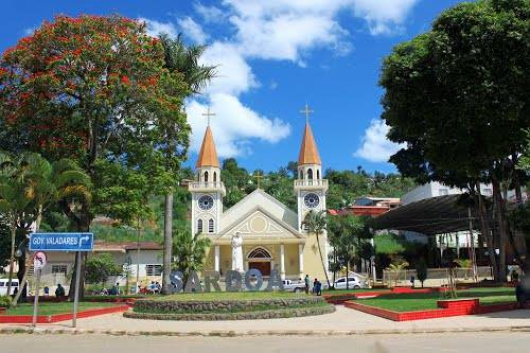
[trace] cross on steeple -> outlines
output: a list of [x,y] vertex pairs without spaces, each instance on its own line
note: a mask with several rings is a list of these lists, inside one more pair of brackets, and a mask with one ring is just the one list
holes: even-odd
[[259,171],[255,174],[257,175],[252,175],[254,176],[252,177],[257,179],[257,185],[258,183],[257,188],[260,189],[261,189],[261,181],[264,177],[263,174],[260,174]]
[[314,110],[309,109],[309,107],[307,103],[306,104],[303,110],[300,110],[300,113],[305,114],[306,118],[306,123],[308,123],[309,118],[309,114],[314,113]]
[[216,114],[211,112],[210,110],[210,106],[209,105],[206,113],[202,113],[202,115],[207,117],[208,123],[207,125],[210,126],[210,117],[215,116]]

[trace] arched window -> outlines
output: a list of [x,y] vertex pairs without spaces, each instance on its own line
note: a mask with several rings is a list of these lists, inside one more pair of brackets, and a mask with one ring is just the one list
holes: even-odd
[[317,180],[321,179],[320,178],[320,170],[317,169]]
[[218,173],[214,172],[213,177],[213,182],[217,182],[217,174]]
[[202,219],[199,219],[197,223],[197,231],[198,233],[202,233],[203,231],[203,223]]
[[299,172],[299,179],[302,180],[303,180],[303,172],[301,169]]
[[207,170],[205,173],[204,171],[204,182],[208,182],[209,176],[209,174]]
[[254,249],[253,249],[249,254],[247,258],[250,259],[271,259],[271,256],[269,252],[263,248],[259,247]]
[[208,228],[209,233],[214,233],[214,221],[213,219],[209,219],[209,223],[208,227],[209,229]]
[[307,176],[309,180],[312,180],[313,178],[313,171],[310,167],[307,171]]

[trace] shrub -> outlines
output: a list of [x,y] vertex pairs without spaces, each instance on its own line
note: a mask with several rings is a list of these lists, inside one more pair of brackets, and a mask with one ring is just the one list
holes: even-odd
[[0,307],[2,307],[6,308],[10,306],[10,304],[11,300],[9,296],[0,296]]
[[418,279],[421,283],[423,289],[424,286],[424,282],[427,278],[427,264],[424,258],[421,258],[416,265],[416,271]]

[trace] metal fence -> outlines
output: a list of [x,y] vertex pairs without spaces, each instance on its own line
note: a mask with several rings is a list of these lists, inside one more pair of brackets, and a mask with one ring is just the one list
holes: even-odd
[[[387,270],[383,270],[383,283],[387,285],[395,285],[410,284],[411,277],[414,277],[417,282],[418,279],[416,270]],[[431,268],[427,270],[427,281],[436,280],[443,282],[447,281],[449,277],[449,268]],[[457,282],[469,282],[473,281],[473,268],[454,268],[454,277]],[[493,279],[493,272],[492,267],[486,266],[479,266],[477,269],[477,274],[478,280],[489,279]]]

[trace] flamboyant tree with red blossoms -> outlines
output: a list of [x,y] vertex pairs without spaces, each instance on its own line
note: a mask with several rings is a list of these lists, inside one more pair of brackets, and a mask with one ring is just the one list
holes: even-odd
[[[65,157],[76,159],[91,178],[93,185],[91,204],[85,199],[64,205],[64,210],[79,232],[88,230],[94,214],[102,213],[138,221],[146,212],[148,194],[162,194],[175,183],[175,171],[186,154],[190,131],[183,108],[183,100],[192,92],[182,73],[166,68],[164,47],[158,39],[147,36],[143,23],[118,16],[103,17],[86,15],[77,18],[58,16],[51,22],[46,22],[30,36],[23,38],[13,47],[4,52],[0,60],[0,147],[13,151],[35,151],[52,161]],[[124,185],[117,185],[124,180],[149,180],[149,183],[131,183],[124,190]],[[129,175],[121,179],[112,174],[116,169]],[[118,189],[129,197],[115,197]]]
[[[0,125],[16,133],[20,149],[35,151],[52,160],[57,160],[63,157],[76,158],[94,180],[97,173],[96,161],[100,159],[126,161],[128,165],[140,165],[149,156],[156,160],[163,157],[155,155],[169,144],[167,130],[171,129],[172,146],[179,146],[171,152],[176,165],[185,154],[188,143],[189,128],[182,107],[184,98],[190,93],[182,75],[164,68],[164,50],[158,39],[148,36],[143,23],[118,16],[102,17],[85,15],[78,18],[59,16],[52,22],[46,22],[30,36],[21,39],[16,46],[5,51],[0,60]],[[167,150],[162,155],[167,159]]]

